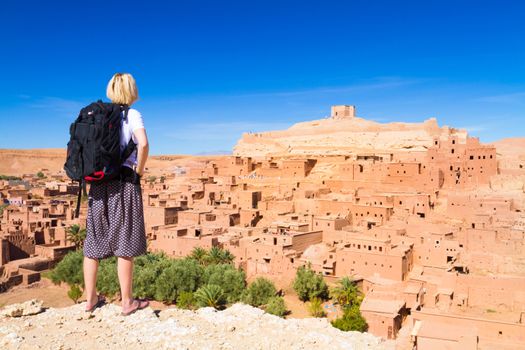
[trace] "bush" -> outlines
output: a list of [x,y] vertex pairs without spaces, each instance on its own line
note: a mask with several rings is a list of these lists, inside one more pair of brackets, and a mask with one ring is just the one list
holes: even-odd
[[310,315],[314,317],[324,317],[327,315],[326,314],[323,309],[322,305],[322,301],[321,299],[317,297],[313,297],[312,299],[311,297],[308,307]]
[[70,299],[74,301],[75,305],[81,297],[83,293],[79,286],[76,284],[74,284],[70,286],[70,289],[67,294]]
[[297,294],[300,300],[304,302],[310,300],[315,297],[322,299],[327,299],[328,295],[328,288],[321,274],[316,274],[311,268],[310,262],[307,267],[303,266],[299,267],[297,271],[296,276],[293,282],[293,288]]
[[165,269],[170,266],[171,260],[164,254],[147,253],[147,254],[134,258],[133,296],[140,298],[154,298],[155,296],[157,281],[158,278]]
[[242,301],[247,304],[257,307],[268,303],[270,298],[276,295],[276,289],[273,282],[263,277],[259,277],[254,281],[249,286],[244,292],[242,296]]
[[0,180],[15,181],[19,181],[23,179],[21,177],[5,175],[0,175]]
[[203,307],[211,307],[218,308],[224,305],[226,301],[222,288],[219,285],[208,284],[201,287],[194,293],[194,297],[196,302],[198,306]]
[[102,294],[111,298],[115,296],[119,293],[120,289],[117,270],[116,257],[113,256],[109,258],[101,260],[99,266],[97,278],[97,290]]
[[36,175],[37,177],[41,179],[44,178],[45,178],[45,174],[43,172],[39,171]]
[[54,269],[50,271],[48,275],[54,284],[59,284],[62,282],[64,282],[71,286],[75,284],[84,287],[83,272],[83,255],[82,251],[77,250],[69,253],[56,265]]
[[163,270],[156,282],[155,299],[170,303],[177,300],[177,298],[182,291],[194,292],[201,284],[201,277],[203,273],[203,269],[196,260],[189,258],[183,259],[171,260],[169,266]]
[[194,294],[191,292],[181,291],[177,299],[177,305],[179,308],[188,309],[193,309],[195,302],[194,298]]
[[353,304],[352,306],[348,306],[343,309],[344,311],[343,316],[331,322],[334,327],[344,331],[358,331],[363,332],[367,331],[368,327],[366,321],[362,316],[358,304]]
[[282,317],[284,316],[286,312],[286,308],[284,298],[280,296],[274,296],[270,298],[269,298],[268,302],[266,306],[265,311],[270,314],[276,315]]
[[202,277],[202,284],[213,284],[221,287],[228,303],[234,303],[240,300],[242,292],[246,289],[246,278],[244,270],[237,270],[232,264],[218,264],[216,265],[210,265],[205,267]]

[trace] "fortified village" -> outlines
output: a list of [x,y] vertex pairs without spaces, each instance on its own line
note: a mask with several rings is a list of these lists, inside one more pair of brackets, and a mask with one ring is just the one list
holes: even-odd
[[[347,275],[356,280],[365,295],[360,308],[372,334],[394,340],[402,327],[409,327],[412,340],[419,349],[524,348],[525,341],[525,151],[502,145],[503,154],[497,145],[484,145],[464,130],[439,125],[433,118],[420,123],[379,123],[357,117],[355,106],[332,106],[330,117],[299,123],[285,130],[243,134],[230,156],[221,156],[203,161],[195,159],[191,166],[171,166],[170,156],[152,157],[166,166],[153,169],[150,165],[142,184],[149,251],[162,251],[173,257],[187,256],[194,247],[220,246],[234,254],[236,266],[245,270],[248,276],[264,276],[276,281],[291,282],[299,266],[308,264],[332,283]],[[41,169],[41,176],[27,174],[16,180],[0,180],[0,203],[4,203],[0,231],[0,291],[18,284],[29,284],[40,279],[40,272],[54,266],[74,245],[68,241],[67,229],[73,224],[85,225],[86,206],[84,201],[80,219],[73,218],[78,185],[69,182],[63,171]]]

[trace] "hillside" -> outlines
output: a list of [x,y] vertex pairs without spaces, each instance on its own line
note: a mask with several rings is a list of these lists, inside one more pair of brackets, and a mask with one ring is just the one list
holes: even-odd
[[436,120],[431,118],[421,123],[381,123],[356,117],[350,117],[339,119],[329,117],[327,118],[297,123],[285,130],[270,131],[255,133],[243,133],[241,138],[234,147],[233,154],[243,156],[261,157],[267,155],[319,155],[348,154],[358,152],[425,151],[433,142],[434,138],[452,134],[457,135],[459,139],[466,139],[467,131],[446,127],[439,127]]

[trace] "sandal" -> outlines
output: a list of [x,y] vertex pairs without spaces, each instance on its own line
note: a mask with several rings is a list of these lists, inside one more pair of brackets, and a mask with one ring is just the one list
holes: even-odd
[[149,301],[145,300],[138,299],[134,299],[133,302],[137,301],[137,307],[127,312],[121,312],[121,315],[126,316],[128,316],[132,314],[138,310],[143,309],[149,306]]
[[92,312],[97,308],[103,306],[106,302],[105,298],[103,296],[97,295],[98,299],[96,303],[89,309],[85,309],[85,312]]

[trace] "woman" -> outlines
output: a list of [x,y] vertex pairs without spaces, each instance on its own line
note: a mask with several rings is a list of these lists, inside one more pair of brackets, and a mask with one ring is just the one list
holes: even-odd
[[[121,178],[98,184],[91,184],[89,192],[87,222],[87,232],[83,250],[84,254],[84,261],[83,265],[85,288],[87,298],[86,311],[91,311],[104,303],[104,299],[96,294],[96,277],[100,259],[117,255],[118,275],[121,293],[122,315],[128,315],[149,305],[147,301],[132,298],[133,257],[141,255],[146,253],[146,239],[140,178],[143,173],[149,149],[148,140],[141,115],[137,110],[130,108],[121,125],[121,136],[120,140],[121,150],[124,150],[131,138],[137,144],[137,148],[122,164]],[[113,103],[131,105],[138,100],[138,92],[134,78],[129,74],[116,73],[107,85],[107,96]]]

